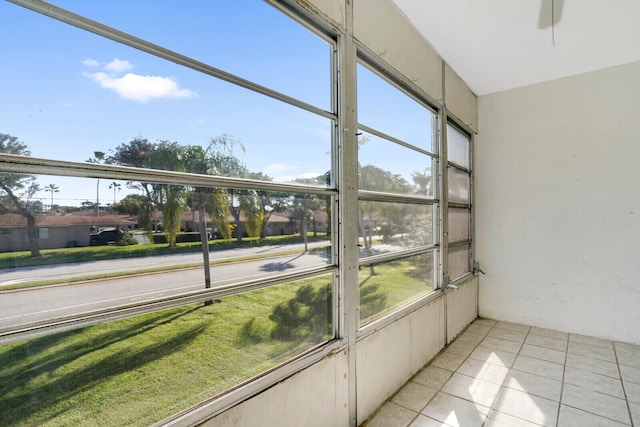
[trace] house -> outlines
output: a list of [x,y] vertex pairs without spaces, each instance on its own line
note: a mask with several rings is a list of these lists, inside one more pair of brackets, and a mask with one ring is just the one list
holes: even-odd
[[[121,215],[105,214],[98,215],[91,213],[80,212],[67,215],[35,215],[39,235],[38,244],[40,249],[50,249],[81,246],[89,246],[90,234],[94,233],[101,229],[113,227],[127,229],[133,229],[136,225],[136,218]],[[0,215],[0,252],[21,251],[29,250],[29,246],[27,234],[26,220],[23,216],[15,214]]]

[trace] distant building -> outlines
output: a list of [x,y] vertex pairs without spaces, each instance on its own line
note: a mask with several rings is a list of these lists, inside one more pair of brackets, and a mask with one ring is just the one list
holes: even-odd
[[[137,227],[137,218],[124,215],[99,214],[88,212],[80,212],[62,216],[54,215],[35,215],[39,238],[38,243],[40,249],[49,249],[82,246],[88,246],[90,234],[104,228],[115,227],[131,230]],[[2,214],[0,218],[0,252],[29,250],[26,219],[22,216],[15,214]]]

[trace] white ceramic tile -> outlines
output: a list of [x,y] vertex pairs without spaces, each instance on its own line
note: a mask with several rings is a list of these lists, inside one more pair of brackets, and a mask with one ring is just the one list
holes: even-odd
[[567,341],[562,339],[539,335],[529,334],[524,342],[527,344],[548,348],[559,351],[566,351],[567,345]]
[[640,404],[634,403],[629,403],[629,406],[634,425],[639,427],[640,423]]
[[561,351],[551,349],[543,347],[536,346],[529,344],[524,344],[519,353],[521,355],[543,360],[555,363],[563,364],[565,363],[566,353]]
[[521,343],[516,342],[497,338],[488,336],[482,341],[480,345],[490,348],[509,352],[513,353],[517,353],[521,347]]
[[623,351],[637,356],[640,357],[640,345],[636,345],[627,343],[615,342],[614,345],[616,351]]
[[479,344],[484,338],[484,335],[480,335],[466,331],[462,333],[455,339],[457,342],[461,342],[470,344],[475,345]]
[[525,325],[521,324],[503,321],[500,321],[494,326],[498,328],[511,330],[515,331],[528,333],[530,329],[530,326]]
[[454,371],[462,364],[466,357],[456,355],[451,353],[442,353],[433,360],[432,365],[438,367],[452,371]]
[[363,425],[367,427],[406,427],[418,414],[405,408],[391,402],[387,402]]
[[480,325],[493,327],[497,322],[497,321],[491,319],[483,318],[478,318],[474,320],[472,324],[476,325]]
[[507,329],[502,329],[496,327],[491,330],[487,335],[488,336],[516,342],[519,343],[523,343],[527,335],[527,332],[519,331],[515,331]]
[[609,362],[585,356],[576,355],[568,353],[567,356],[566,366],[584,370],[591,372],[616,378],[620,378],[618,370],[618,366],[614,363]]
[[468,359],[458,368],[457,372],[462,374],[495,384],[501,385],[508,374],[509,369],[501,366],[473,359]]
[[498,411],[493,410],[490,414],[484,427],[539,427],[539,425],[530,422]]
[[640,384],[633,383],[629,382],[624,382],[623,380],[624,389],[628,401],[633,403],[640,404]]
[[450,427],[450,425],[443,422],[434,420],[433,418],[427,417],[421,414],[419,414],[417,418],[411,423],[409,427]]
[[569,367],[565,367],[565,371],[564,382],[570,384],[620,398],[625,398],[621,380],[607,376],[598,374],[583,370]]
[[567,341],[568,339],[568,333],[556,331],[554,330],[532,327],[531,331],[530,329],[530,334],[532,334],[544,336],[557,339],[561,339]]
[[625,400],[621,399],[569,384],[564,383],[562,398],[562,404],[563,404],[623,423],[630,424],[629,414]]
[[559,404],[556,402],[509,388],[503,387],[494,405],[495,410],[514,416],[539,425],[552,427],[556,425],[556,422]]
[[625,382],[629,382],[633,383],[640,384],[640,369],[624,365],[620,365],[620,371],[622,378]]
[[562,382],[549,378],[526,372],[516,370],[512,370],[507,377],[503,385],[506,387],[514,389],[555,401],[560,401],[562,386]]
[[460,356],[467,357],[475,349],[476,345],[462,342],[455,341],[450,344],[447,348],[444,353],[448,353],[453,354]]
[[606,348],[613,348],[613,344],[612,341],[598,338],[592,337],[576,334],[570,334],[569,339],[570,342],[574,342],[592,345],[601,347]]
[[617,359],[619,364],[633,367],[640,368],[640,355],[636,355],[636,354],[623,351],[616,351]]
[[570,341],[568,348],[568,352],[573,354],[582,355],[588,356],[594,358],[604,360],[611,362],[616,362],[615,354],[612,348],[606,348],[578,342]]
[[445,393],[439,392],[423,410],[422,414],[455,427],[467,427],[482,426],[489,412],[489,408],[471,402]]
[[473,402],[485,406],[490,407],[493,403],[500,389],[500,385],[494,384],[461,374],[455,373],[442,388],[441,391]]
[[430,365],[420,371],[412,380],[412,381],[425,386],[438,390],[440,389],[453,373],[451,371],[436,367]]
[[485,336],[492,328],[491,326],[487,326],[473,323],[469,326],[466,331],[472,333]]
[[513,364],[517,355],[516,353],[512,353],[500,350],[491,349],[480,345],[469,355],[469,358],[495,364],[506,367],[510,368]]
[[626,425],[610,419],[606,418],[565,405],[561,405],[559,414],[558,427],[622,427]]
[[560,381],[562,381],[564,369],[564,365],[520,355],[516,359],[513,366],[513,369],[531,373]]
[[435,395],[438,390],[413,382],[408,382],[391,400],[392,402],[416,412],[420,412]]

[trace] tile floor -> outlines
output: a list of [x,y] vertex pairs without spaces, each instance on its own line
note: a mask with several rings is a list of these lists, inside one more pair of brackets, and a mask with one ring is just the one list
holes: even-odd
[[531,426],[585,427],[596,426],[640,426],[640,346],[616,342],[511,323],[478,318],[460,336],[383,405],[362,425],[367,427],[382,426],[389,427],[400,426],[421,427],[444,426],[493,426],[508,427]]

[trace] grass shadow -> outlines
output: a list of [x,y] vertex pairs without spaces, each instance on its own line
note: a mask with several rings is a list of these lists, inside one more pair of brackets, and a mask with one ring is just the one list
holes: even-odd
[[[0,380],[7,375],[12,375],[14,369],[19,369],[21,375],[36,376],[56,369],[88,354],[105,348],[109,346],[129,339],[158,327],[172,322],[201,308],[200,305],[176,314],[166,313],[155,313],[137,320],[126,326],[126,330],[116,329],[92,335],[90,339],[74,342],[73,337],[87,332],[88,327],[76,330],[38,338],[21,343],[0,356]],[[30,364],[16,366],[16,361],[34,359]],[[0,395],[4,394],[4,387],[5,381],[0,381]],[[50,350],[57,347],[62,347],[52,352]]]
[[[52,407],[121,374],[135,370],[154,361],[180,351],[191,343],[205,328],[205,324],[200,324],[189,329],[177,336],[170,339],[150,344],[134,351],[128,348],[112,353],[90,365],[83,368],[69,372],[49,381],[40,387],[29,384],[35,377],[16,373],[8,378],[2,378],[2,382],[11,384],[8,390],[3,391],[0,395],[0,425],[19,425],[41,412],[48,413]],[[58,414],[65,412],[61,409]]]
[[378,276],[370,275],[359,283],[360,301],[360,319],[365,319],[373,315],[382,311],[386,308],[387,300],[387,295],[380,288],[380,284],[375,282],[367,283],[372,279]]

